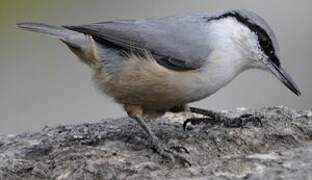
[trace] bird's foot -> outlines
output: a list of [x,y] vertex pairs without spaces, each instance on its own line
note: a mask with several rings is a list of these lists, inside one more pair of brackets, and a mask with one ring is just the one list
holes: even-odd
[[191,107],[190,110],[191,112],[203,115],[206,117],[202,118],[190,118],[183,122],[183,129],[185,130],[187,126],[188,122],[194,125],[202,123],[213,125],[222,125],[225,127],[232,128],[245,127],[249,127],[250,125],[254,126],[258,126],[262,127],[263,125],[260,117],[256,116],[252,114],[244,114],[238,117],[234,118],[230,118],[220,113],[202,109]]
[[136,120],[137,122],[142,128],[146,133],[151,141],[152,148],[160,155],[165,159],[169,160],[173,164],[172,168],[176,163],[178,163],[185,167],[187,166],[191,166],[191,163],[185,158],[179,154],[177,153],[182,152],[188,153],[188,151],[185,147],[179,146],[174,146],[170,148],[168,148],[161,143],[144,121],[143,116],[143,111],[142,107],[133,105],[125,105],[125,108],[129,116]]
[[190,167],[191,165],[191,164],[186,158],[179,154],[180,153],[186,153],[188,154],[189,152],[185,147],[181,146],[172,146],[168,148],[166,147],[161,143],[157,140],[152,143],[153,147],[151,148],[153,149],[165,160],[167,160],[173,164],[174,165],[178,163],[184,167]]
[[200,118],[189,118],[184,121],[183,126],[184,131],[186,130],[188,122],[189,123],[193,124],[191,125],[205,124],[216,125],[220,125],[221,123],[220,121],[216,121],[212,118],[207,116],[208,117]]
[[256,116],[252,114],[244,114],[240,116],[235,118],[228,118],[224,119],[223,125],[226,127],[234,128],[245,127],[255,126],[256,127],[263,127],[263,124],[261,118]]

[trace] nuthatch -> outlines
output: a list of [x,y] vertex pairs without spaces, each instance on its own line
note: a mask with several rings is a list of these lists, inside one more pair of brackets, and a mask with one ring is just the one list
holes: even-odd
[[[301,95],[299,90],[291,78],[282,68],[278,56],[279,47],[275,35],[267,23],[255,13],[245,10],[232,10],[214,14],[201,14],[186,16],[178,16],[155,19],[131,20],[121,20],[97,23],[78,26],[54,26],[36,23],[19,23],[17,27],[50,35],[59,39],[63,42],[79,57],[81,61],[89,65],[94,71],[94,79],[98,88],[106,94],[114,98],[117,103],[122,104],[130,117],[136,120],[149,136],[153,146],[160,155],[188,162],[183,157],[165,148],[145,123],[143,119],[160,116],[168,111],[184,111],[187,104],[208,97],[233,80],[237,75],[246,70],[255,68],[270,71],[296,95]],[[192,108],[193,112],[202,112]]]

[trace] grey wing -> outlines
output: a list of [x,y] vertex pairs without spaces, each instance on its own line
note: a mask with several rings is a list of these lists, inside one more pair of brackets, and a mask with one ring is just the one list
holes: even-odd
[[64,26],[67,28],[76,31],[91,35],[96,41],[112,48],[134,53],[141,53],[146,50],[153,55],[153,56],[158,63],[170,69],[183,71],[184,70],[191,70],[200,68],[204,63],[206,58],[210,52],[209,40],[205,39],[206,24],[201,16],[186,16],[184,17],[171,17],[159,19],[139,20],[126,20],[107,22],[97,23],[79,26]]

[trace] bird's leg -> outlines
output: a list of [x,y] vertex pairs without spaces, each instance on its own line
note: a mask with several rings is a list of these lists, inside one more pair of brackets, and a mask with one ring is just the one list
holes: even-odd
[[[164,158],[171,159],[169,160],[173,162],[180,161],[178,162],[185,166],[191,166],[191,163],[182,156],[181,156],[170,149],[176,150],[175,149],[175,147],[171,148],[166,148],[159,140],[154,134],[144,121],[143,116],[143,111],[141,107],[140,106],[132,105],[125,105],[125,109],[130,117],[135,120],[136,120],[138,124],[142,127],[149,137],[151,141],[151,144],[154,150]],[[184,151],[187,152],[189,151]]]
[[251,114],[244,114],[239,117],[233,118],[226,117],[226,116],[221,113],[203,109],[192,107],[190,107],[189,110],[190,112],[203,115],[206,117],[202,118],[190,118],[186,120],[183,124],[183,126],[184,130],[185,130],[188,123],[190,122],[191,124],[208,123],[214,125],[219,125],[223,124],[226,127],[233,128],[240,127],[244,127],[247,123],[251,122],[257,125],[256,126],[260,125],[262,128],[262,122],[260,118],[255,116]]

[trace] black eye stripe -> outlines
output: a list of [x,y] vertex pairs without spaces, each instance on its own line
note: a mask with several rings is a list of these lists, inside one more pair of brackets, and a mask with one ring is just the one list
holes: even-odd
[[[212,17],[206,18],[208,17],[202,17],[208,22],[213,20],[217,20],[229,17],[233,17],[234,18],[239,22],[245,25],[246,26],[257,35],[259,43],[263,52],[269,57],[271,57],[275,56],[275,50],[273,46],[273,43],[271,39],[267,33],[263,28],[256,24],[251,22],[250,21],[249,19],[241,15],[237,12],[235,11],[231,11],[219,16]],[[278,66],[280,66],[280,63],[277,58],[272,58],[272,61]]]

